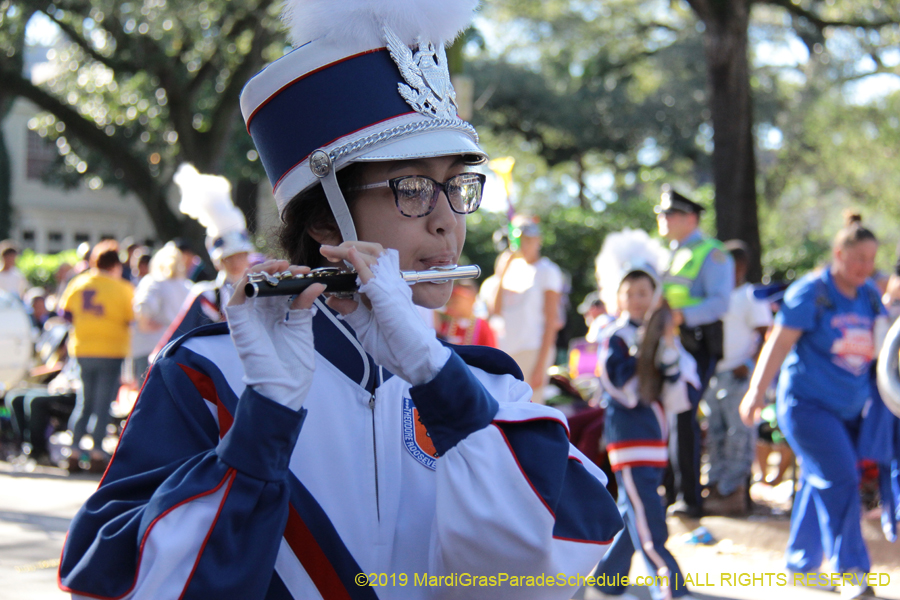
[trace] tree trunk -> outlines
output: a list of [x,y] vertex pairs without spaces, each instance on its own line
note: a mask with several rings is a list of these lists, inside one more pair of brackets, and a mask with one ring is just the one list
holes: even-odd
[[0,239],[9,238],[12,225],[12,173],[10,157],[2,127],[3,122],[10,111],[15,99],[2,94],[0,98]]
[[753,116],[748,55],[748,34],[751,0],[711,0],[704,2],[695,0],[690,3],[706,26],[704,41],[714,139],[713,164],[717,234],[720,240],[740,239],[748,244],[753,254],[748,272],[749,281],[758,281],[761,277],[761,249],[757,211],[755,144],[753,134]]
[[234,196],[234,203],[244,214],[247,224],[248,231],[252,235],[257,233],[257,212],[259,183],[243,178],[237,181]]

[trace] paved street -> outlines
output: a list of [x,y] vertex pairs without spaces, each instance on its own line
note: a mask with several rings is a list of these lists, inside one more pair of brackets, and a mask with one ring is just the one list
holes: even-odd
[[62,469],[42,468],[35,471],[17,471],[10,463],[0,462],[0,583],[0,600],[61,600],[69,597],[56,587],[56,572],[60,553],[69,522],[83,502],[97,488],[100,475],[70,476]]
[[[56,570],[68,523],[83,502],[97,486],[100,475],[82,475],[70,477],[60,469],[44,468],[29,471],[0,461],[0,600],[62,600],[69,597],[56,588]],[[697,526],[696,522],[670,519],[671,538],[669,545],[687,576],[700,585],[692,586],[692,592],[698,599],[773,600],[837,600],[837,594],[827,591],[772,585],[722,586],[722,574],[733,574],[732,582],[742,573],[758,575],[782,573],[781,552],[787,539],[788,519],[774,512],[745,519],[703,518],[702,523],[716,540],[715,546],[694,546],[683,543],[684,535]],[[890,585],[876,589],[879,597],[900,600],[900,547],[885,542],[876,519],[866,519],[864,529],[875,566],[873,572],[884,574],[882,580],[890,579]],[[630,588],[630,592],[645,600],[650,598],[646,588]],[[641,560],[634,560],[632,576],[645,574]]]

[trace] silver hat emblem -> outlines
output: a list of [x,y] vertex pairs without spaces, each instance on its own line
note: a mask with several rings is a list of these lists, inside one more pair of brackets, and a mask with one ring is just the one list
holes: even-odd
[[458,111],[455,92],[451,83],[445,50],[442,43],[435,48],[434,43],[418,40],[418,50],[415,54],[394,32],[385,26],[384,33],[390,55],[396,64],[406,83],[398,83],[398,90],[400,94],[412,108],[421,114],[438,118],[456,120]]

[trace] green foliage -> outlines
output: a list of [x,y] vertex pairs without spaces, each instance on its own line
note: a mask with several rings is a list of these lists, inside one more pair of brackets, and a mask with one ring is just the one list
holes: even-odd
[[27,248],[17,259],[16,265],[28,280],[31,286],[41,287],[47,290],[54,290],[57,284],[53,276],[63,262],[74,266],[78,261],[77,250],[69,250],[55,254],[39,254]]
[[[50,51],[49,58],[56,74],[46,85],[47,90],[141,160],[154,177],[173,169],[181,159],[195,161],[201,169],[223,169],[226,155],[234,172],[257,179],[262,172],[258,162],[254,166],[246,155],[252,147],[246,133],[235,123],[221,121],[234,119],[237,96],[246,79],[262,65],[256,45],[265,39],[267,59],[278,58],[284,46],[273,34],[279,27],[273,2],[233,1],[131,3],[114,0],[97,0],[80,9],[77,5],[46,6],[47,15],[63,28],[67,39]],[[57,140],[62,168],[50,174],[51,179],[70,184],[87,174],[91,188],[112,182],[127,191],[131,183],[95,149],[75,136],[68,136],[59,116],[47,112],[28,125],[42,136]],[[217,129],[235,130],[239,143],[223,142],[212,129],[214,121]]]
[[663,177],[687,178],[708,170],[710,146],[705,93],[706,77],[703,67],[701,39],[689,25],[690,15],[678,9],[670,10],[648,1],[644,11],[633,2],[607,2],[597,5],[575,2],[498,2],[484,7],[486,15],[500,22],[513,33],[501,37],[501,48],[473,54],[469,71],[476,82],[476,124],[508,144],[501,152],[521,158],[521,153],[537,153],[558,179],[567,179],[559,199],[578,197],[581,206],[599,208],[597,187],[606,191],[605,203]]
[[[716,6],[734,8],[726,3],[614,0],[596,4],[570,0],[495,0],[483,8],[499,41],[472,56],[476,85],[476,121],[488,132],[484,139],[495,155],[511,154],[532,169],[516,170],[518,205],[530,207],[556,203],[605,210],[639,196],[652,203],[660,182],[678,182],[710,209],[714,193],[710,182],[712,141],[701,25],[695,16]],[[761,187],[770,203],[761,211],[762,241],[768,277],[796,275],[826,260],[831,237],[841,224],[841,208],[857,206],[884,242],[878,261],[883,268],[892,261],[900,208],[894,192],[898,187],[896,164],[898,101],[890,98],[868,106],[856,106],[846,98],[846,85],[871,73],[900,75],[895,51],[900,40],[900,3],[820,0],[787,3],[779,0],[753,1],[750,30],[751,76]],[[714,236],[715,215],[709,210],[700,226]],[[799,43],[809,51],[808,59],[789,48]],[[796,64],[780,64],[781,56],[794,55]],[[592,189],[591,180],[601,179],[600,189]]]

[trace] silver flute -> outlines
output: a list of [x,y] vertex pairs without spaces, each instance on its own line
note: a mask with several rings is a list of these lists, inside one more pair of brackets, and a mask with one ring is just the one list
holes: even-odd
[[[244,290],[247,297],[288,296],[299,294],[309,286],[318,283],[326,284],[325,293],[350,294],[357,291],[357,273],[353,271],[344,271],[335,267],[324,267],[311,270],[309,273],[296,275],[286,271],[274,274],[264,273],[254,273],[249,275]],[[442,283],[452,280],[478,278],[482,272],[478,265],[459,266],[452,265],[445,267],[436,267],[432,269],[420,271],[401,271],[401,276],[410,285],[423,282]]]

